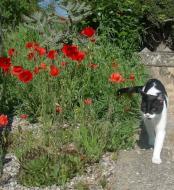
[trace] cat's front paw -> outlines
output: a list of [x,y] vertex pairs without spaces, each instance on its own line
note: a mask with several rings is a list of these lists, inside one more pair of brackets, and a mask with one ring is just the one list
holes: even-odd
[[152,158],[152,163],[157,164],[161,164],[162,162],[163,161],[159,158]]

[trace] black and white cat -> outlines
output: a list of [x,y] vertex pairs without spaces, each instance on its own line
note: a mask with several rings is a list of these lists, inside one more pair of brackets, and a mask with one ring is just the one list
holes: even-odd
[[168,98],[167,93],[164,86],[159,80],[155,79],[151,79],[147,81],[147,83],[143,86],[138,86],[119,89],[117,92],[118,96],[124,93],[140,93],[142,97],[141,107],[142,117],[143,122],[144,120],[144,125],[148,135],[148,141],[149,145],[154,146],[154,149],[152,159],[152,163],[159,164],[162,162],[160,156],[166,132],[167,114]]

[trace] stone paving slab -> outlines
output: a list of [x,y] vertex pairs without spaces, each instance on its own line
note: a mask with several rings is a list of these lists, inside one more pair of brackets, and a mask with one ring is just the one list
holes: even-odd
[[151,163],[152,151],[152,150],[148,149],[150,150],[137,150],[125,151],[121,151],[118,158],[117,163],[115,170],[116,171],[115,176],[115,180],[114,178],[115,183],[112,188],[112,190],[174,190],[174,162],[170,161],[169,158],[169,153],[167,150],[163,150],[162,155],[162,157],[163,163],[159,165],[153,164]]
[[152,164],[151,160],[153,151],[152,149],[142,149],[147,146],[145,146],[147,135],[143,133],[140,137],[141,143],[137,143],[135,149],[127,151],[120,151],[117,161],[115,172],[114,184],[110,190],[174,190],[174,125],[173,120],[169,120],[167,126],[167,133],[164,145],[161,156],[163,162],[160,165]]

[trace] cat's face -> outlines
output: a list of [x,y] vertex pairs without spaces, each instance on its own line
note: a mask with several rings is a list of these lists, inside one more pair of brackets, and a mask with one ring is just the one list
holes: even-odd
[[163,109],[163,105],[164,99],[159,95],[160,96],[155,96],[143,93],[141,94],[142,96],[141,110],[143,114],[143,116],[144,118],[151,119],[155,117],[156,115],[161,113]]

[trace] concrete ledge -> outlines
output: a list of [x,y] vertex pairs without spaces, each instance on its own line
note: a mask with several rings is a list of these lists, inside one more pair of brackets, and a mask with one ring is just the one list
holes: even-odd
[[166,67],[174,67],[174,53],[172,52],[153,52],[147,51],[143,51],[138,54],[140,56],[141,62],[147,66]]

